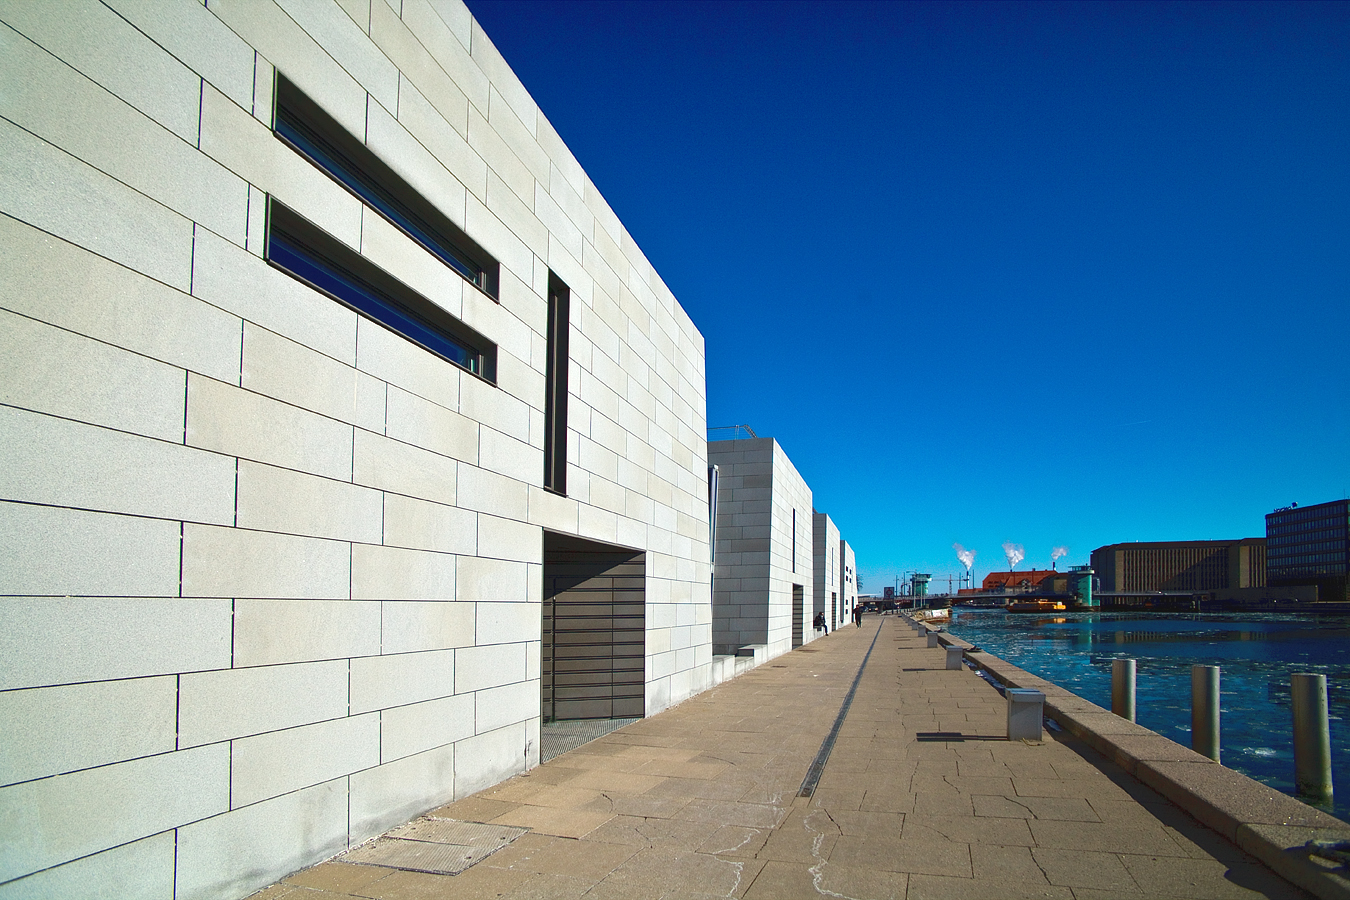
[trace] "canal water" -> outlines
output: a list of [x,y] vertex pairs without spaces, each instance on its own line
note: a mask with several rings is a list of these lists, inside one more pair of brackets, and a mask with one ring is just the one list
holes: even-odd
[[1321,808],[1350,821],[1350,616],[1237,613],[1192,614],[1101,612],[1046,615],[954,610],[949,631],[986,650],[1110,710],[1112,659],[1137,658],[1136,718],[1139,723],[1185,746],[1190,747],[1190,669],[1193,664],[1221,667],[1221,763],[1286,793],[1294,793],[1294,772],[1290,674],[1315,673],[1327,675],[1335,798]]

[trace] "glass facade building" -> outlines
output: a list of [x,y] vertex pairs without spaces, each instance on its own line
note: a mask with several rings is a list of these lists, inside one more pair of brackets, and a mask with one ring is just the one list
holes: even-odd
[[1347,574],[1350,569],[1350,500],[1343,499],[1311,506],[1292,505],[1266,515],[1268,582],[1272,586],[1316,585],[1320,601],[1348,601]]

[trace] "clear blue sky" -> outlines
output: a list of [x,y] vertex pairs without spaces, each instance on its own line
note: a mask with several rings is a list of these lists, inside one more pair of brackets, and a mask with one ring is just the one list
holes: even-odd
[[745,423],[780,442],[856,550],[866,590],[878,590],[907,568],[944,576],[961,570],[952,543],[976,550],[976,578],[1005,566],[1002,542],[1023,544],[1029,565],[1045,567],[1056,544],[1071,550],[1060,565],[1085,563],[1092,548],[1119,541],[1235,538],[1264,535],[1263,514],[1292,501],[1307,504],[1346,497],[1350,480],[1350,4],[643,3],[467,0],[480,22],[707,338],[709,425]]

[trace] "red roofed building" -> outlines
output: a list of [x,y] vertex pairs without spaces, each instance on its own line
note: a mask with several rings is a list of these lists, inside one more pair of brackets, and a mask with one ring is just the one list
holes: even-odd
[[1031,570],[1027,571],[992,572],[984,579],[982,587],[983,592],[1004,593],[1017,593],[1028,592],[1040,589],[1046,580],[1062,573],[1052,570]]

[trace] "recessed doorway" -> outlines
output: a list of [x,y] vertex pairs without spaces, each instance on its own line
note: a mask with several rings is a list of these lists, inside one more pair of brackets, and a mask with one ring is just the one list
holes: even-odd
[[794,649],[803,645],[804,641],[804,585],[792,585],[792,620],[791,645]]
[[635,550],[545,532],[544,537],[543,570],[544,582],[541,639],[541,712],[543,721],[597,719],[629,719],[645,715],[645,554]]

